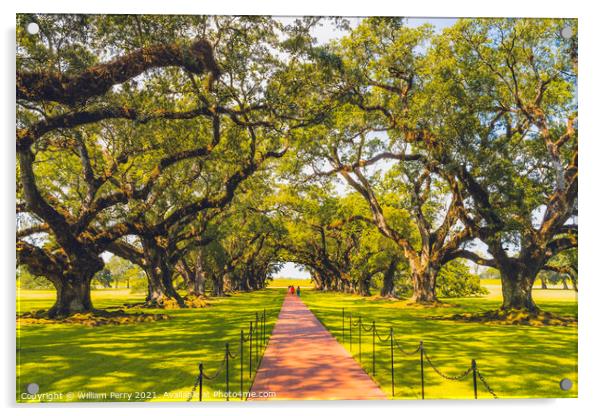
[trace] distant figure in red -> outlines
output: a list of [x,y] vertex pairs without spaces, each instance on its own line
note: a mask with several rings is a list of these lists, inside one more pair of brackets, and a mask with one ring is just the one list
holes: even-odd
[[292,286],[289,286],[289,294],[293,295],[295,294],[295,290],[294,286],[290,285]]

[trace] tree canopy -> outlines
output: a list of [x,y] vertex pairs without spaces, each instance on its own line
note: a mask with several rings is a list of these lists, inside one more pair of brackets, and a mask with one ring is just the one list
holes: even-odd
[[[537,310],[530,293],[537,274],[546,269],[568,274],[576,283],[576,264],[570,255],[577,245],[577,54],[576,21],[563,19],[463,19],[438,34],[429,24],[411,29],[401,18],[365,18],[354,28],[344,19],[301,18],[290,21],[263,16],[25,15],[17,16],[17,262],[31,274],[47,278],[58,291],[50,317],[91,310],[90,287],[93,276],[104,269],[107,251],[143,269],[148,281],[147,305],[163,306],[166,302],[186,306],[181,288],[190,296],[260,289],[284,261],[304,265],[319,289],[351,291],[370,296],[378,280],[381,296],[398,296],[400,284],[409,285],[415,302],[436,303],[438,294],[478,293],[465,260],[499,269],[503,286],[503,308]],[[312,36],[315,26],[325,23],[339,27],[343,36],[321,44]],[[29,35],[24,28],[32,20],[40,25],[39,35]],[[566,40],[559,32],[568,25],[576,35]]]

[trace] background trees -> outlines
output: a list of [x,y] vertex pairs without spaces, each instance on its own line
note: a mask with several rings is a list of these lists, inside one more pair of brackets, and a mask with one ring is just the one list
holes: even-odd
[[568,27],[576,34],[576,21],[550,20],[533,21],[520,19],[480,20],[463,20],[441,36],[432,51],[433,69],[431,86],[428,90],[429,104],[424,106],[425,120],[442,120],[435,134],[446,147],[441,152],[447,170],[453,173],[470,197],[471,216],[467,217],[466,226],[487,245],[491,259],[485,262],[500,271],[503,284],[503,309],[524,309],[535,311],[537,307],[531,298],[531,289],[538,272],[557,254],[577,245],[577,130],[576,73],[577,55],[575,39],[564,39],[560,34],[562,28]]
[[[185,298],[260,288],[284,260],[305,265],[319,288],[371,295],[377,286],[382,296],[402,295],[401,286],[411,280],[413,300],[422,303],[435,303],[438,296],[479,293],[465,260],[499,269],[503,284],[503,309],[538,310],[530,295],[534,280],[542,270],[570,277],[576,288],[577,204],[577,38],[563,39],[559,29],[569,27],[577,34],[574,20],[464,19],[438,34],[427,25],[410,29],[401,18],[365,18],[353,29],[343,18],[330,21],[345,32],[341,38],[320,46],[310,35],[319,18],[304,18],[285,25],[281,19],[259,17],[19,15],[17,37],[17,254],[20,266],[51,281],[58,293],[51,317],[92,310],[90,282],[97,273],[124,259],[145,271],[148,282],[147,306],[185,305]],[[23,25],[33,20],[40,24],[40,36],[26,35]]]
[[[47,234],[52,250],[31,244],[25,237],[16,244],[20,263],[25,264],[36,274],[49,278],[57,288],[57,302],[50,315],[61,315],[92,309],[89,293],[90,279],[104,264],[98,256],[125,236],[138,236],[141,248],[129,251],[130,258],[142,252],[145,259],[138,260],[149,276],[149,302],[161,304],[166,297],[183,303],[172,286],[173,255],[190,221],[203,210],[224,208],[232,199],[237,187],[267,160],[284,154],[288,126],[280,126],[264,102],[266,83],[278,68],[277,61],[271,58],[278,41],[274,33],[278,24],[272,19],[253,18],[195,19],[167,19],[144,16],[114,17],[46,16],[39,20],[42,36],[34,39],[20,29],[17,77],[18,117],[17,146],[19,164],[18,211],[36,220],[35,226],[18,231],[20,238],[42,232]],[[161,43],[153,44],[142,28],[162,26]],[[125,42],[119,29],[138,27],[137,42]],[[72,48],[87,59],[74,60]],[[110,59],[98,64],[99,58],[107,55]],[[216,58],[214,48],[220,48],[220,56]],[[189,192],[177,193],[184,185]],[[216,82],[223,74],[223,83]]]

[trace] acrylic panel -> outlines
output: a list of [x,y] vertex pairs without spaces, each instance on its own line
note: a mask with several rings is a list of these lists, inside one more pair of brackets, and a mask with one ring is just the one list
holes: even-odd
[[17,402],[185,402],[271,400],[389,400],[551,398],[577,396],[577,250],[578,36],[576,19],[137,15],[18,14],[16,24]]

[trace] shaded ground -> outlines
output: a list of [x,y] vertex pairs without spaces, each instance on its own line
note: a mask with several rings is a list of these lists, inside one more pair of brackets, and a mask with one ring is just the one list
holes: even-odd
[[351,356],[321,324],[298,297],[288,295],[285,300],[253,385],[250,398],[264,399],[267,392],[276,394],[269,399],[282,400],[341,400],[386,399],[386,396]]
[[[448,374],[458,375],[468,367],[472,358],[477,360],[479,368],[491,386],[501,398],[544,397],[576,397],[578,389],[577,374],[577,325],[539,327],[519,325],[501,325],[430,319],[432,315],[441,316],[458,313],[477,313],[495,309],[501,304],[500,288],[492,285],[488,296],[480,298],[443,299],[444,305],[434,308],[415,307],[406,306],[404,302],[317,291],[305,291],[303,299],[310,309],[354,356],[359,359],[357,327],[350,348],[348,335],[343,342],[341,331],[342,322],[341,307],[356,318],[361,314],[366,326],[375,320],[382,335],[386,335],[390,327],[394,328],[396,339],[405,350],[413,350],[422,339],[426,349],[434,364]],[[396,351],[395,358],[396,399],[420,399],[420,363],[418,354],[406,358]],[[472,398],[472,377],[456,382],[443,379],[428,367],[425,371],[425,398]],[[555,289],[545,290],[534,290],[535,301],[543,309],[560,315],[577,316],[576,292]],[[384,392],[391,396],[390,363],[390,351],[387,343],[376,342],[376,379]],[[365,369],[371,370],[372,336],[364,332],[362,364]],[[558,382],[566,376],[575,383],[570,391],[561,391]],[[479,398],[490,397],[479,382]]]
[[[221,299],[210,299],[210,306],[202,309],[162,310],[144,310],[145,313],[166,313],[170,320],[118,326],[87,327],[73,324],[27,325],[17,328],[17,396],[32,382],[40,385],[40,392],[115,391],[153,391],[160,395],[137,400],[186,400],[181,397],[162,397],[164,393],[189,393],[195,380],[197,364],[203,359],[208,373],[213,373],[223,356],[224,342],[229,339],[235,352],[241,327],[247,328],[256,311],[267,309],[267,330],[269,334],[282,304],[284,290],[266,290],[248,294],[239,294]],[[303,290],[302,299],[341,343],[341,308],[363,316],[367,326],[375,319],[382,334],[393,325],[398,342],[409,350],[422,339],[434,363],[447,373],[456,374],[464,370],[473,358],[477,359],[479,367],[493,389],[502,397],[576,397],[578,388],[577,375],[577,327],[535,327],[434,320],[429,316],[469,312],[476,313],[498,308],[501,301],[499,285],[487,285],[491,295],[481,298],[442,299],[447,304],[439,308],[407,307],[403,302]],[[420,368],[417,356],[405,358],[397,354],[395,360],[396,398],[415,399],[420,397]],[[425,374],[426,398],[472,398],[471,381],[454,382],[443,380],[428,367]],[[563,315],[577,316],[576,294],[572,291],[536,289],[534,293],[535,300],[544,310]],[[94,306],[100,308],[117,307],[141,301],[144,295],[132,295],[126,290],[93,291]],[[52,306],[54,293],[50,291],[19,291],[18,314]],[[390,395],[389,351],[386,345],[377,344],[376,379],[386,394]],[[226,389],[223,377],[213,382],[205,381],[205,400],[215,400],[214,392]],[[364,333],[363,367],[371,370],[371,337]],[[569,377],[575,385],[566,393],[557,387],[562,377]],[[231,389],[239,387],[238,363],[233,362]],[[354,332],[352,353],[358,359],[357,336]],[[243,389],[247,390],[252,382],[245,372]],[[487,397],[486,391],[479,384],[479,397]],[[350,350],[347,336],[343,345]]]
[[[210,307],[199,309],[163,310],[145,309],[144,313],[163,313],[169,315],[171,320],[139,323],[133,325],[90,327],[77,324],[25,325],[17,327],[17,401],[29,383],[38,383],[41,393],[54,392],[75,393],[71,400],[77,400],[77,392],[150,392],[154,394],[140,396],[131,401],[162,400],[185,401],[182,395],[190,392],[197,375],[197,364],[203,359],[207,373],[213,373],[223,356],[225,341],[231,341],[231,348],[236,351],[241,328],[248,328],[249,320],[254,320],[255,312],[267,310],[267,333],[270,333],[281,306],[284,290],[264,290],[217,299],[210,299]],[[132,296],[125,290],[93,291],[93,303],[98,308],[119,307],[126,303],[139,302],[144,295]],[[18,313],[51,307],[54,293],[44,291],[21,291]],[[226,389],[224,376],[214,381],[204,381],[205,400],[215,400],[214,392]],[[232,373],[231,386],[239,386],[238,364],[234,362],[231,367]],[[246,373],[244,383],[245,389],[249,388],[251,381]],[[126,398],[95,399],[118,401]],[[126,311],[133,313],[140,312],[133,308]]]

